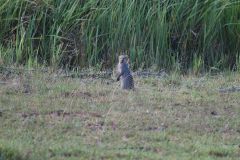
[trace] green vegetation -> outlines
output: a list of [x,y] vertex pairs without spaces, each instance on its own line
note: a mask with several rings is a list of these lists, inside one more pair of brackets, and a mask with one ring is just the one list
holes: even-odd
[[17,74],[6,72],[1,72],[0,79],[0,160],[40,160],[44,159],[57,160],[102,159],[159,159],[170,160],[174,159],[183,160],[191,159],[212,160],[238,160],[240,156],[240,111],[239,107],[240,101],[240,95],[236,92],[219,93],[217,89],[240,85],[240,75],[231,73],[214,76],[207,75],[199,78],[188,76],[184,77],[177,74],[160,78],[141,78],[135,77],[136,91],[132,92],[119,91],[116,83],[109,79],[84,78],[84,79],[66,77],[62,75],[45,72],[24,72],[20,70]]
[[0,63],[7,64],[23,64],[29,66],[49,65],[59,67],[80,67],[96,66],[110,68],[116,61],[116,57],[119,52],[123,50],[128,50],[134,68],[158,66],[157,68],[165,68],[172,69],[177,66],[181,69],[192,69],[197,73],[203,70],[212,67],[220,69],[227,68],[233,69],[239,66],[240,62],[239,58],[240,42],[239,34],[240,32],[240,2],[236,0],[165,0],[163,1],[151,0],[47,0],[0,0]]

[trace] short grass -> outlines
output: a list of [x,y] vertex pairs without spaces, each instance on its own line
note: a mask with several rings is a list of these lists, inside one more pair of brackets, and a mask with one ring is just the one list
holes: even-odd
[[48,159],[53,160],[108,159],[174,159],[178,160],[195,159],[209,160],[214,159],[239,159],[240,155],[240,93],[219,93],[218,89],[222,87],[228,87],[240,85],[240,75],[236,73],[222,74],[215,76],[206,75],[201,77],[175,75],[162,78],[143,78],[135,77],[136,91],[119,91],[119,84],[109,79],[83,78],[74,78],[62,77],[55,74],[35,72],[31,73],[26,72],[19,75],[9,74],[1,74],[0,83],[0,159],[36,160]]

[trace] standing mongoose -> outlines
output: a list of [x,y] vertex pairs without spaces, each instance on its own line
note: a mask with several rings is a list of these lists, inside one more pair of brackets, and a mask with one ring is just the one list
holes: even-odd
[[133,77],[130,71],[127,60],[129,58],[125,55],[120,55],[119,58],[119,62],[117,67],[118,71],[119,75],[118,73],[117,81],[119,81],[120,79],[121,84],[121,88],[124,89],[128,89],[126,90],[133,89],[134,89],[134,84]]

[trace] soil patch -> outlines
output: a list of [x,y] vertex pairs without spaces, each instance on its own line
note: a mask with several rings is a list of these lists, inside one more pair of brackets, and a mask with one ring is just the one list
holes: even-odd
[[104,116],[100,113],[92,112],[85,112],[81,111],[73,112],[67,112],[63,110],[55,110],[57,111],[53,111],[45,113],[39,113],[35,112],[29,113],[21,113],[21,115],[23,118],[36,117],[41,116],[45,116],[60,117],[60,116],[63,117],[78,117],[89,116],[94,117],[101,118]]

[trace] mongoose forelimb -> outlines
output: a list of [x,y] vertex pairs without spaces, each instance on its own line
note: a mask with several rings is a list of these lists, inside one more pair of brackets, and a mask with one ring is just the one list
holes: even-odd
[[133,77],[130,71],[128,64],[128,57],[125,55],[120,55],[119,58],[119,62],[117,67],[118,71],[117,81],[121,80],[120,81],[122,90],[123,89],[128,89],[126,90],[134,89],[134,84]]

